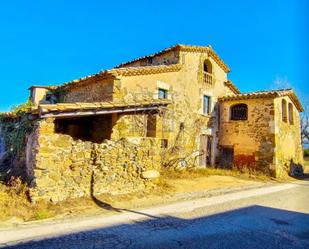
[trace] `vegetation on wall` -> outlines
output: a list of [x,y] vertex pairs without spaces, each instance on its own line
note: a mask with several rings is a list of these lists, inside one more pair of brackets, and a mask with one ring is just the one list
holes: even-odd
[[12,161],[23,149],[25,145],[25,140],[27,135],[33,130],[33,126],[32,122],[28,118],[28,114],[32,105],[32,104],[29,100],[28,102],[12,108],[11,112],[7,113],[0,113],[0,134],[2,138],[6,152],[5,159]]
[[62,87],[58,87],[54,89],[51,89],[50,91],[55,98],[55,101],[56,103],[60,103],[64,102],[66,94],[67,94],[67,89]]

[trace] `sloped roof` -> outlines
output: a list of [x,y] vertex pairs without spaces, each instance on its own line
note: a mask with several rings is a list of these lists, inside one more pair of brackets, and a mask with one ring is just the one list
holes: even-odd
[[108,102],[104,102],[76,103],[78,102],[72,103],[42,104],[37,107],[39,108],[33,110],[33,114],[38,114],[40,118],[55,117],[78,116],[97,115],[111,113],[119,113],[140,111],[151,110],[155,110],[162,106],[166,106],[171,102],[168,100],[160,99],[149,100],[127,101]]
[[108,70],[104,70],[96,74],[87,76],[82,78],[64,83],[59,87],[69,87],[77,85],[80,85],[81,83],[86,81],[92,78],[111,78],[119,76],[131,76],[142,75],[153,74],[169,72],[174,72],[178,71],[182,68],[182,64],[174,64],[170,65],[163,65],[153,66],[135,67],[117,68]]
[[43,87],[49,89],[64,88],[78,86],[81,84],[85,83],[89,80],[93,79],[114,78],[118,76],[129,76],[140,75],[161,73],[168,72],[174,72],[178,71],[182,68],[181,64],[162,65],[152,66],[126,67],[124,66],[136,61],[151,57],[168,52],[168,51],[177,50],[189,52],[207,52],[226,73],[230,71],[230,69],[223,61],[213,50],[210,46],[196,46],[190,45],[176,44],[176,45],[165,49],[154,54],[138,58],[128,62],[123,63],[110,70],[103,70],[97,73],[83,77],[81,78],[66,82],[58,86],[36,86],[30,87],[30,89],[34,87]]
[[225,85],[230,88],[233,92],[233,93],[238,94],[242,93],[240,91],[231,80],[226,80],[228,81],[224,82]]
[[300,112],[304,111],[304,110],[299,100],[292,89],[279,89],[277,90],[261,91],[249,92],[240,94],[225,96],[218,99],[219,101],[224,102],[224,101],[237,100],[253,99],[262,98],[274,98],[278,97],[289,96],[297,108]]
[[206,46],[184,45],[186,44],[177,44],[175,45],[150,55],[143,56],[121,64],[115,67],[116,68],[120,68],[130,64],[137,61],[163,54],[168,52],[177,50],[181,51],[190,52],[198,52],[200,53],[207,52],[211,58],[213,58],[218,64],[226,73],[230,72],[230,69],[224,62],[215,52],[210,45]]

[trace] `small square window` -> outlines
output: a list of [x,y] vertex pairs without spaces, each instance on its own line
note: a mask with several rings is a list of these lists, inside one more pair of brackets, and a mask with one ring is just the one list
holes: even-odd
[[210,96],[204,95],[203,100],[203,114],[208,114],[206,115],[210,114],[210,98],[211,100]]
[[168,97],[168,91],[164,89],[160,88],[158,90],[158,98],[161,99],[167,99]]

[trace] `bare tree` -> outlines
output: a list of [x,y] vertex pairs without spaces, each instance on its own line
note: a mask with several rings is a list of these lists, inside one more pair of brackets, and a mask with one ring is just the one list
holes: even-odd
[[305,145],[309,144],[309,119],[307,115],[307,117],[303,116],[301,118],[301,136],[303,145]]

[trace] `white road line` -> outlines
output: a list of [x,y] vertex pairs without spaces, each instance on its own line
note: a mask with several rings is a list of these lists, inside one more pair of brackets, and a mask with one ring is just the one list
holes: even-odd
[[45,238],[50,238],[73,233],[111,226],[128,223],[140,220],[151,219],[149,216],[161,216],[177,212],[178,213],[183,213],[190,212],[196,209],[209,206],[221,204],[227,202],[234,201],[251,197],[263,195],[285,190],[293,188],[297,186],[296,184],[285,184],[268,187],[264,187],[256,189],[252,189],[208,198],[203,198],[195,200],[190,200],[142,210],[124,211],[123,213],[110,216],[97,216],[85,219],[79,220],[62,221],[53,224],[47,223],[31,225],[23,228],[13,229],[0,232],[0,247],[6,246],[9,244],[14,244],[21,241],[25,242],[31,240],[37,240]]

